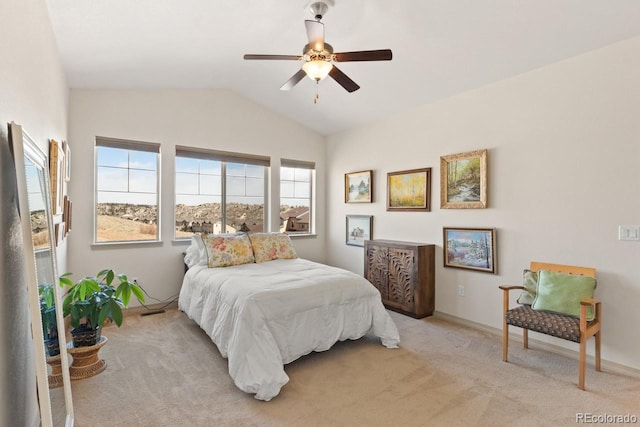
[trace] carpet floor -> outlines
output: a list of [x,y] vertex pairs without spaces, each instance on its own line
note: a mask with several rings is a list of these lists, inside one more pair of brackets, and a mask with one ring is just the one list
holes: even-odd
[[[227,363],[205,333],[181,311],[173,309],[153,316],[128,316],[121,328],[109,326],[102,333],[110,339],[99,355],[108,363],[107,369],[97,376],[72,382],[76,426],[419,426],[552,426],[575,425],[581,415],[599,420],[601,425],[619,415],[640,418],[640,379],[607,372],[595,372],[592,364],[587,365],[586,392],[577,389],[577,360],[534,348],[525,351],[519,343],[511,343],[509,364],[501,361],[501,340],[499,336],[434,317],[415,319],[391,312],[401,334],[401,349],[386,349],[375,337],[366,336],[359,340],[338,343],[330,350],[305,356],[284,367],[291,380],[271,402],[262,402],[236,388],[227,371]],[[63,396],[61,388],[51,392],[58,426],[63,424]]]

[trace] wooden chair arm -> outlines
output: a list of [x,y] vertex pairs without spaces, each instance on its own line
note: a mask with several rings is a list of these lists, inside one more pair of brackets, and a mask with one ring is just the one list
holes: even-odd
[[586,305],[594,306],[601,303],[600,300],[592,298],[590,299],[584,299],[580,301],[580,304],[583,305],[588,306]]
[[[580,300],[580,330],[582,334],[587,334],[587,336],[593,335],[600,330],[601,308],[601,304],[600,300],[592,298],[587,299]],[[587,318],[587,306],[591,306],[594,313],[594,316],[590,326],[587,326],[588,323]]]
[[524,286],[518,285],[501,285],[498,287],[504,291],[509,291],[517,289],[524,290],[525,288]]
[[500,285],[499,288],[503,290],[503,314],[507,314],[506,313],[509,309],[509,291],[519,289],[523,290],[525,286],[519,285]]

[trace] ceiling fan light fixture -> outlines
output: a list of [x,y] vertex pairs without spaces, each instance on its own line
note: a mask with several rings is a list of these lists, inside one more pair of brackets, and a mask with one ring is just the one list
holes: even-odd
[[323,80],[327,76],[333,67],[333,65],[328,61],[320,59],[317,59],[306,62],[302,67],[305,72],[310,79],[317,81]]

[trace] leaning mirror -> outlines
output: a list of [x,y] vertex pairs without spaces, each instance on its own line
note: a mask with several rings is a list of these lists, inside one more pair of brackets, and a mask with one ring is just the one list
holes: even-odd
[[[11,123],[9,127],[15,164],[18,190],[18,199],[25,257],[27,283],[36,368],[36,373],[41,422],[41,426],[63,425],[72,426],[74,422],[68,359],[61,299],[61,292],[58,282],[55,238],[53,221],[47,157],[37,144],[22,130],[21,126]],[[51,400],[51,395],[62,395],[60,399]],[[60,402],[64,397],[64,409]],[[64,387],[60,390],[54,390],[60,386]]]

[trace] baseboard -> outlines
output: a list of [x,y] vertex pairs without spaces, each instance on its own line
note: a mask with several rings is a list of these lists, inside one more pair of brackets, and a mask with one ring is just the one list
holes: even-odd
[[[530,330],[528,341],[530,349],[532,347],[571,358],[577,361],[579,360],[579,351],[572,350],[532,338],[536,333]],[[436,311],[434,317],[479,330],[498,336],[501,340],[503,330],[475,322],[448,314]],[[614,373],[628,376],[636,378],[640,378],[640,370],[631,367],[607,360],[601,358],[601,369]],[[510,333],[509,338],[510,342],[515,342],[522,343],[522,333]],[[595,363],[593,355],[587,355],[587,361],[591,364]],[[516,328],[519,332],[521,328]]]

